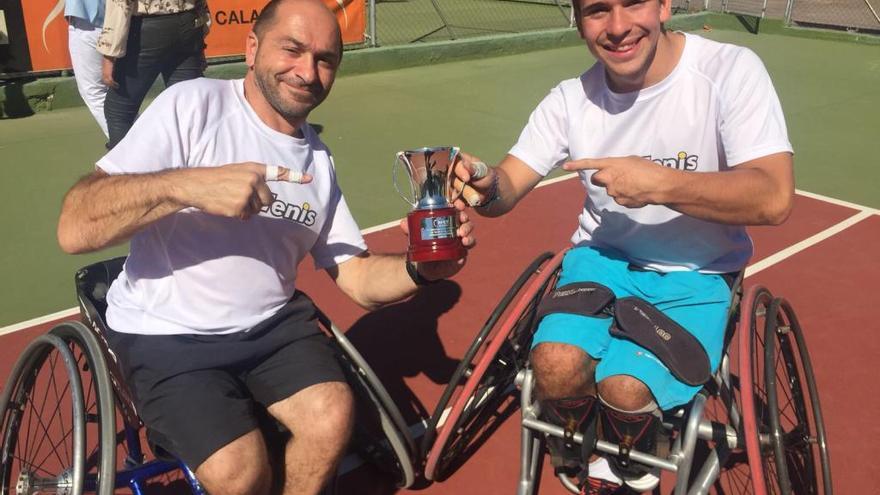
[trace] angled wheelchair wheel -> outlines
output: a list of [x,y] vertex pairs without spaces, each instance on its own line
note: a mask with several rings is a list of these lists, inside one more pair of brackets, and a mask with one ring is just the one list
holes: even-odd
[[781,494],[815,495],[832,493],[831,473],[822,413],[811,363],[799,322],[791,306],[785,299],[775,298],[769,307],[764,332],[764,370],[773,456],[776,462],[776,482]]
[[0,398],[0,442],[0,494],[70,493],[79,494],[84,490],[85,468],[85,410],[82,385],[76,359],[65,341],[56,335],[45,334],[32,341],[26,348],[16,363]]
[[764,331],[768,311],[773,299],[772,295],[766,288],[759,286],[752,286],[745,292],[742,303],[742,313],[738,331],[740,394],[742,405],[742,427],[745,449],[749,466],[749,480],[754,494],[780,493],[774,482],[777,478],[775,462],[770,441],[771,437],[768,401],[764,376]]
[[353,436],[353,447],[360,455],[380,469],[387,472],[393,476],[398,487],[407,488],[415,481],[414,462],[415,444],[408,427],[401,414],[379,379],[362,356],[345,336],[326,316],[319,312],[319,319],[321,323],[340,348],[340,360],[355,398],[357,411]]
[[533,278],[544,263],[553,256],[550,252],[545,252],[538,256],[519,276],[492,312],[463,356],[438,402],[426,426],[426,430],[422,438],[421,447],[421,453],[424,458],[431,448],[436,437],[438,424],[441,418],[446,410],[454,392],[467,380],[474,368],[474,359],[485,343],[486,339],[506,312],[514,298],[519,295],[528,282]]
[[744,325],[739,336],[743,411],[743,429],[752,485],[755,494],[819,494],[832,493],[831,477],[825,432],[812,368],[798,321],[790,305],[783,299],[775,298],[765,289],[758,287],[749,292],[748,325]]
[[[548,260],[546,255],[542,255],[527,270],[510,296],[518,296],[515,305],[508,311],[503,321],[491,318],[480,332],[449,386],[455,395],[443,424],[439,424],[445,409],[439,407],[435,413],[437,417],[437,436],[426,457],[424,473],[428,480],[444,480],[519,406],[511,394],[518,371],[524,367],[528,358],[537,306],[547,290],[553,288],[565,249]],[[499,316],[504,312],[509,301],[498,312]],[[459,387],[464,377],[465,383]]]
[[94,334],[82,324],[77,322],[61,323],[49,332],[62,339],[67,345],[75,360],[82,381],[86,432],[85,439],[85,490],[100,495],[110,495],[114,493],[116,467],[116,413],[114,393],[102,348]]

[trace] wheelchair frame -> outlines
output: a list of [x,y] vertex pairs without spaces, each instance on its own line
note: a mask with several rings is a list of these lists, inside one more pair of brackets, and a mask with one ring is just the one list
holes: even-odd
[[[725,340],[725,350],[719,369],[689,404],[664,414],[663,425],[671,441],[671,451],[666,459],[632,450],[630,460],[675,473],[674,494],[737,493],[832,494],[831,472],[824,427],[814,376],[800,326],[791,305],[760,286],[751,286],[743,294],[740,277],[734,287]],[[426,479],[441,480],[449,476],[485,439],[484,419],[497,416],[515,390],[519,390],[521,415],[521,451],[518,495],[532,495],[538,492],[547,435],[563,438],[563,428],[538,420],[540,403],[534,399],[534,378],[528,362],[535,311],[542,296],[554,288],[565,250],[550,258],[548,253],[542,254],[523,273],[487,321],[463,359],[428,424],[425,440],[436,438],[433,444],[424,441]],[[599,439],[595,450],[608,455],[619,455],[619,446]],[[575,482],[562,475],[559,481],[572,493],[580,492]],[[514,308],[509,307],[512,296],[519,296]],[[581,434],[575,434],[575,443],[582,443]],[[696,466],[698,452],[702,463]],[[507,317],[498,325],[502,313]]]
[[[112,495],[116,488],[129,487],[135,495],[142,494],[149,479],[179,471],[194,495],[205,494],[192,471],[180,460],[159,458],[146,462],[140,438],[141,423],[114,356],[103,335],[106,290],[122,268],[125,257],[92,264],[76,273],[77,294],[83,322],[61,323],[29,344],[16,362],[0,397],[0,495],[30,495],[38,493]],[[339,349],[340,360],[356,399],[357,426],[353,435],[354,448],[365,458],[391,474],[400,488],[409,487],[415,480],[413,461],[417,447],[401,414],[371,368],[341,331],[318,309],[320,327]],[[43,422],[42,414],[48,411],[52,416]],[[335,487],[331,486],[324,493],[332,493]]]

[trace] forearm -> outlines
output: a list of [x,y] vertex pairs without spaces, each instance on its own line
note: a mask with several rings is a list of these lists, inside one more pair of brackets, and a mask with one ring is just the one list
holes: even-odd
[[687,215],[713,222],[740,225],[775,225],[784,222],[791,210],[794,192],[794,184],[790,168],[780,164],[774,169],[740,166],[726,172],[705,173],[687,172],[666,168],[667,177],[651,202],[665,205]]
[[184,171],[168,171],[149,174],[111,176],[98,172],[81,179],[64,198],[58,226],[58,241],[64,251],[72,254],[94,251],[123,242],[140,230],[159,219],[180,210],[185,206],[176,196],[176,183]]
[[385,305],[403,300],[415,293],[418,288],[406,271],[406,256],[402,254],[375,254],[367,252],[327,271],[345,293],[360,306],[369,310],[374,310]]
[[539,183],[542,177],[520,160],[512,155],[508,155],[504,160],[492,169],[496,179],[490,175],[487,179],[494,181],[492,198],[487,198],[488,203],[484,206],[473,209],[482,216],[489,217],[497,217],[505,214],[512,210],[520,200]]

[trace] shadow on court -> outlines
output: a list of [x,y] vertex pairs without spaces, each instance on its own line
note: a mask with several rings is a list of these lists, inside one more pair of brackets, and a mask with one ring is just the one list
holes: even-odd
[[369,363],[382,381],[390,396],[394,398],[405,420],[412,425],[431,414],[404,380],[423,374],[435,384],[447,384],[460,361],[447,356],[438,331],[438,322],[442,315],[452,309],[460,299],[462,289],[457,283],[445,280],[424,288],[409,300],[364,315],[351,326],[346,335]]

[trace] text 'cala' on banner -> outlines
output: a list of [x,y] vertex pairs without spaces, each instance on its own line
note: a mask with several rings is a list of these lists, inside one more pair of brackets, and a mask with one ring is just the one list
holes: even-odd
[[[67,23],[64,17],[64,0],[21,0],[22,16],[25,24],[26,40],[10,39],[10,43],[26,43],[31,66],[25,69],[36,72],[71,68],[67,45]],[[267,0],[208,0],[212,23],[206,40],[208,57],[243,55],[246,36]],[[324,0],[328,7],[333,10],[342,29],[344,44],[363,43],[366,21],[365,0]]]

